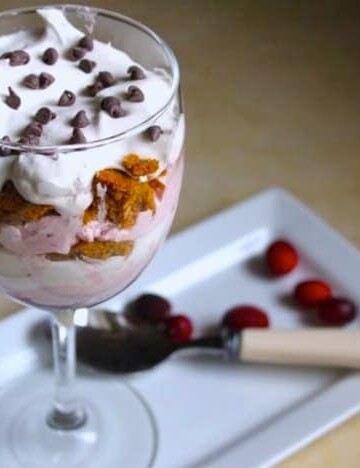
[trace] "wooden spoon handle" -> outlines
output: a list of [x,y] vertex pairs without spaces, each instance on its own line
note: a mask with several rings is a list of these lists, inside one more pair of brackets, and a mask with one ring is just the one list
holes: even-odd
[[296,365],[353,368],[360,368],[360,330],[317,329],[283,330],[250,329],[242,331],[240,342],[239,357],[241,361],[246,362],[266,363]]

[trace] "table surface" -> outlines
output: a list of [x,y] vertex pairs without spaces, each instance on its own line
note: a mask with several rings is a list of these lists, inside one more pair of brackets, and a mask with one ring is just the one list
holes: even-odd
[[[268,187],[281,186],[295,194],[353,242],[360,247],[360,220],[358,216],[360,193],[360,136],[359,127],[360,105],[360,29],[359,25],[360,5],[358,1],[315,1],[290,2],[286,1],[232,0],[173,0],[103,1],[88,3],[119,11],[149,25],[171,44],[180,61],[187,116],[187,164],[181,200],[173,230],[177,231]],[[360,416],[356,416],[281,464],[281,468],[309,467],[359,467],[360,453]],[[0,298],[1,317],[14,312],[20,307],[4,298]],[[9,0],[0,0],[0,9],[10,8],[15,4]],[[27,6],[26,0],[18,0],[17,6]]]

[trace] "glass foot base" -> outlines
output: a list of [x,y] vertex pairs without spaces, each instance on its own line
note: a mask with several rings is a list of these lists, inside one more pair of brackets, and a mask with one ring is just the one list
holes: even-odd
[[54,430],[46,424],[46,417],[50,407],[53,388],[52,372],[45,369],[29,374],[0,391],[0,413],[1,417],[0,432],[0,465],[9,468],[29,467],[44,468],[58,467],[75,468],[117,467],[146,468],[153,464],[157,442],[157,432],[154,419],[147,405],[131,387],[117,378],[94,374],[78,377],[79,394],[87,415],[86,423],[81,428],[65,431]]

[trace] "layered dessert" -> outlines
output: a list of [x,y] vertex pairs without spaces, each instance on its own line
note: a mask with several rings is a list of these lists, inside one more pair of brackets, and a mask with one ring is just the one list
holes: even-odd
[[72,26],[60,9],[46,8],[38,11],[42,26],[0,37],[0,87],[2,94],[0,101],[0,283],[6,293],[22,301],[43,307],[55,308],[89,306],[102,301],[124,289],[146,266],[169,230],[177,204],[181,184],[183,165],[182,148],[184,136],[184,120],[177,97],[171,95],[171,77],[161,68],[147,69],[121,50],[108,43],[97,40],[90,26],[85,33]]

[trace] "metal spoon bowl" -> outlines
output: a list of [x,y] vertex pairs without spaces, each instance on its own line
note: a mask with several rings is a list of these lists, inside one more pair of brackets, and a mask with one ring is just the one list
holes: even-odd
[[90,312],[85,309],[80,309],[75,317],[75,324],[77,328],[77,352],[80,361],[102,370],[119,373],[129,373],[149,369],[162,362],[174,352],[187,348],[204,348],[223,349],[223,339],[219,336],[199,338],[183,343],[174,343],[160,330],[152,326],[134,326],[122,315],[102,309]]
[[230,360],[240,362],[300,366],[360,368],[360,329],[315,328],[286,330],[268,329],[245,329],[240,332],[234,332],[224,327],[218,335],[195,339],[182,343],[174,343],[159,329],[151,325],[143,326],[133,324],[123,316],[104,310],[97,310],[95,314],[81,309],[74,321],[77,327],[78,344],[77,349],[80,360],[100,369],[121,373],[128,373],[148,369],[162,362],[174,352],[188,348],[209,348],[218,350]]
[[100,331],[91,329],[86,327],[78,331],[78,341],[77,350],[80,361],[102,370],[119,373],[130,373],[149,369],[159,364],[175,352],[187,348],[209,348],[222,349],[221,337],[209,337],[196,339],[182,344],[173,343],[168,339],[157,334],[148,332],[144,333],[136,332],[113,332],[106,330]]

